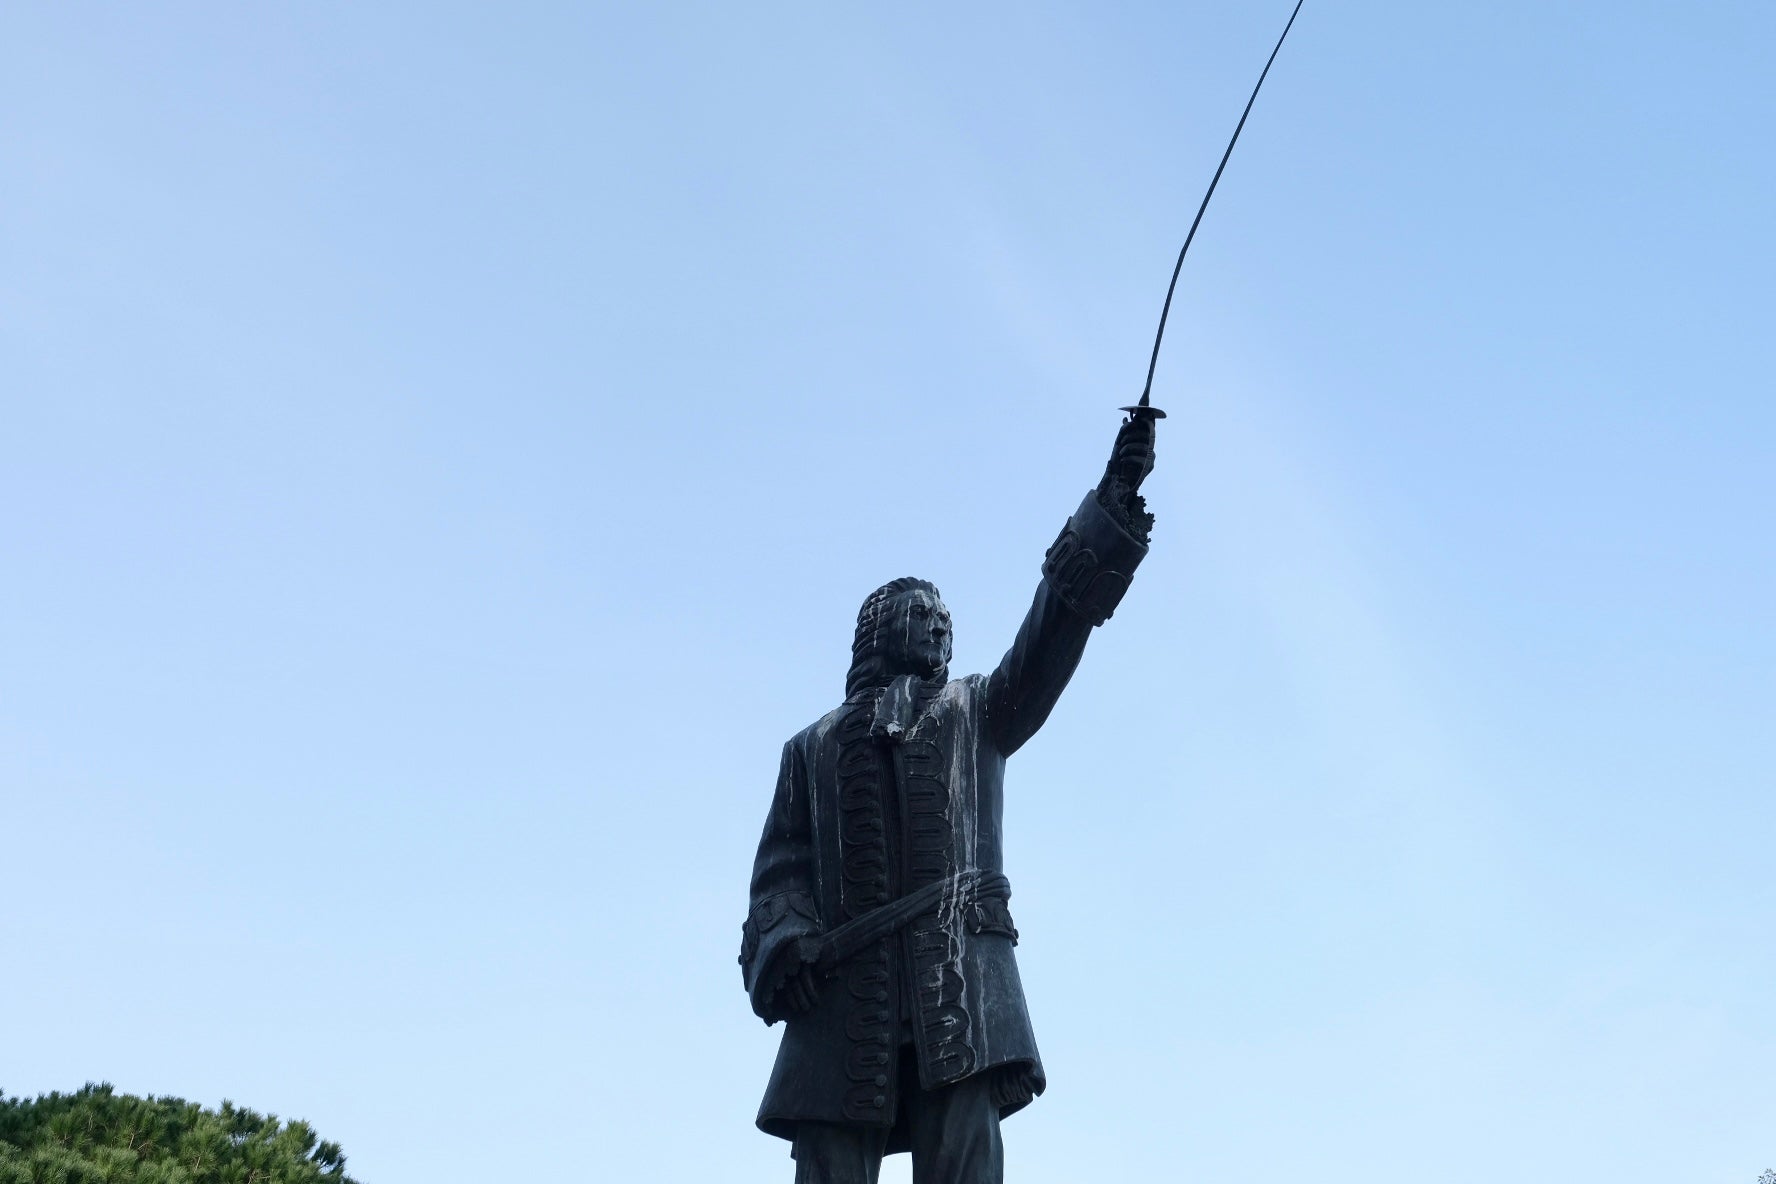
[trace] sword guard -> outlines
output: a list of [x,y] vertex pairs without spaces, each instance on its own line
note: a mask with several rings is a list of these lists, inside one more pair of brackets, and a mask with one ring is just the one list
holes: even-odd
[[1166,412],[1156,407],[1144,404],[1121,407],[1120,410],[1128,415],[1130,421],[1142,417],[1154,419],[1166,418]]

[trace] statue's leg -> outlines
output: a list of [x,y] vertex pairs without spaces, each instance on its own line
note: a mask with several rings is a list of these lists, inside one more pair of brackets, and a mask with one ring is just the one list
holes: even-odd
[[876,1184],[887,1134],[886,1128],[810,1122],[803,1122],[798,1125],[793,1147],[793,1154],[797,1165],[795,1184]]
[[916,1087],[907,1090],[904,1101],[911,1139],[914,1184],[1003,1184],[1003,1149],[999,1126],[999,1110],[991,1095],[991,1073],[982,1073],[958,1083],[927,1092]]

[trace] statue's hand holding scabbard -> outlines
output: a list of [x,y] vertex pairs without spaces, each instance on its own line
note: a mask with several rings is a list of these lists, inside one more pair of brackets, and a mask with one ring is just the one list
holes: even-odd
[[811,1010],[819,999],[817,962],[819,953],[818,939],[806,938],[795,943],[789,953],[797,960],[785,972],[776,994],[780,1008],[791,1014],[804,1014]]

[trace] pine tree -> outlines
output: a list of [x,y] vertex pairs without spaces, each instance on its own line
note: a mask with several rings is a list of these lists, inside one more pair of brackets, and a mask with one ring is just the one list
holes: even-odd
[[138,1097],[116,1093],[109,1084],[89,1085],[71,1094],[52,1093],[30,1100],[0,1096],[0,1184],[358,1184],[345,1174],[345,1159],[338,1143],[322,1142],[305,1121],[280,1122],[276,1115],[263,1115],[225,1100],[217,1111],[173,1097]]

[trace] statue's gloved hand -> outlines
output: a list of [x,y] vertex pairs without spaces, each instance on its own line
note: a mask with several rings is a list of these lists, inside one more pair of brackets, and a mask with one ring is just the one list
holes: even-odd
[[779,998],[785,1001],[795,1014],[804,1014],[811,1010],[818,1001],[819,989],[814,966],[810,963],[803,963],[780,989]]
[[782,1015],[789,1016],[806,1014],[817,1004],[819,995],[819,984],[814,960],[818,949],[812,941],[797,942],[791,957],[795,959],[786,968],[773,996],[773,1010]]
[[1154,521],[1138,491],[1144,478],[1152,471],[1155,461],[1155,417],[1136,413],[1129,416],[1120,427],[1109,463],[1097,489],[1097,501],[1121,527],[1142,544],[1147,543]]
[[1119,429],[1108,466],[1098,488],[1105,495],[1119,494],[1126,497],[1136,492],[1155,464],[1155,420],[1152,416],[1137,414],[1130,416]]

